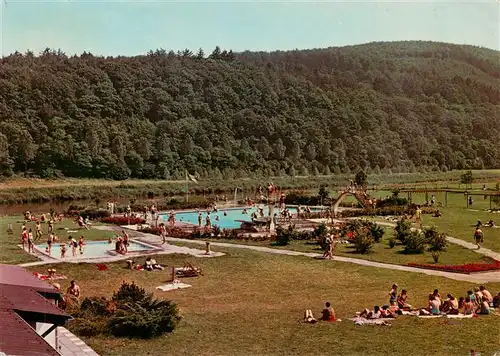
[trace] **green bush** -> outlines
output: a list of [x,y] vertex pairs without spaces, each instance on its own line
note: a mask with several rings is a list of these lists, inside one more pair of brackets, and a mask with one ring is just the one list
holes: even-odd
[[406,239],[411,233],[412,232],[411,227],[411,221],[407,219],[403,218],[398,221],[396,226],[395,229],[395,239],[399,241],[404,244]]
[[448,242],[444,233],[440,233],[435,226],[425,229],[424,232],[426,242],[429,246],[429,251],[438,252],[442,251],[446,251],[447,246]]
[[111,335],[123,337],[151,338],[167,332],[172,332],[177,325],[180,319],[176,305],[170,301],[154,299],[150,299],[146,302],[127,303],[109,320],[108,325]]
[[390,239],[389,240],[389,246],[391,249],[395,247],[396,243],[396,239],[392,238]]
[[380,241],[385,233],[385,230],[381,226],[377,224],[372,222],[368,222],[368,224],[371,236],[372,236],[375,243],[381,242]]
[[148,295],[144,289],[136,285],[134,282],[130,283],[123,282],[118,291],[113,294],[112,300],[119,305],[124,305],[128,303],[142,302],[147,299]]
[[423,233],[419,231],[411,231],[409,235],[405,237],[404,244],[404,252],[408,254],[416,254],[423,253],[425,249],[426,245],[426,239]]
[[294,233],[295,226],[291,225],[286,228],[286,229],[280,226],[279,225],[276,229],[276,242],[275,244],[279,246],[285,246],[289,244],[290,240],[292,240]]
[[312,237],[316,239],[318,244],[320,245],[322,249],[326,249],[326,240],[328,236],[328,228],[324,222],[316,227],[312,233]]
[[363,254],[365,254],[371,251],[375,242],[373,238],[369,232],[365,230],[363,230],[355,233],[355,235],[353,241],[355,248],[356,252]]

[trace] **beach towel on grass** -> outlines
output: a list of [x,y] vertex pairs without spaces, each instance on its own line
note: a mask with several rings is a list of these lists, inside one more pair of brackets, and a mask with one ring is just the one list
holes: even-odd
[[388,320],[384,319],[367,319],[359,317],[354,318],[348,319],[354,321],[355,325],[385,325],[389,326],[392,325],[386,321]]
[[439,318],[443,317],[443,315],[418,315],[419,318]]
[[186,288],[191,287],[191,285],[183,283],[171,283],[160,286],[159,286],[155,288],[164,291],[168,291],[173,290]]
[[453,315],[450,314],[445,316],[448,318],[455,318],[459,319],[466,318],[472,318],[473,316],[473,314],[469,314],[467,315],[463,314],[459,314]]

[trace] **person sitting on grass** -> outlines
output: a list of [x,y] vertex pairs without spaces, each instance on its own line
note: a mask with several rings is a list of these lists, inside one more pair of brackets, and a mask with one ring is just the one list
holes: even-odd
[[438,299],[434,294],[430,294],[429,297],[428,307],[428,311],[433,315],[440,315],[440,303]]
[[440,306],[442,303],[441,295],[440,294],[438,290],[439,289],[435,289],[432,294],[435,297],[439,303]]
[[325,305],[326,306],[322,311],[322,316],[321,320],[323,321],[334,322],[336,321],[336,317],[335,312],[333,308],[329,302],[326,302]]
[[377,319],[381,318],[380,306],[374,306],[374,310],[372,311],[368,311],[370,310],[366,309],[358,316],[360,317],[368,319]]
[[463,305],[463,313],[466,315],[474,314],[475,306],[470,297],[468,296],[467,296]]
[[493,296],[493,300],[492,303],[494,308],[500,308],[500,291],[494,298]]
[[459,305],[458,301],[452,294],[448,294],[447,296],[448,298],[443,303],[441,308],[441,312],[448,314],[450,314],[455,315],[459,313]]
[[305,310],[304,318],[304,322],[313,324],[317,322],[317,321],[314,317],[312,311],[312,310],[307,309],[309,310]]
[[476,303],[476,299],[474,294],[473,292],[469,290],[468,292],[467,290],[467,294],[466,297],[469,297],[470,301],[474,304]]
[[407,303],[407,297],[408,299],[407,292],[405,289],[403,289],[397,298],[397,302],[399,309],[408,311],[412,309],[412,306]]
[[484,286],[480,286],[479,289],[479,290],[481,293],[484,301],[488,302],[490,305],[493,301],[493,297],[491,293],[487,290],[486,289]]
[[148,271],[153,271],[154,269],[163,270],[164,268],[164,267],[158,264],[155,260],[150,257],[147,257],[145,262],[144,269]]
[[486,315],[490,313],[489,306],[489,304],[485,301],[481,301],[481,302],[477,308],[476,309],[476,314]]
[[439,209],[437,210],[436,210],[433,216],[434,217],[442,217],[442,214]]
[[385,305],[380,309],[381,317],[382,318],[395,318],[397,317],[397,313],[395,312],[393,308],[387,305]]

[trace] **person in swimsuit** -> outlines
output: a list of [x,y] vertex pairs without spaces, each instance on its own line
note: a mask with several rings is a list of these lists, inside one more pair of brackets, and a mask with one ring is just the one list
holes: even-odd
[[83,254],[85,242],[84,241],[84,237],[81,235],[78,242],[79,250],[80,254]]
[[34,237],[32,231],[32,229],[29,229],[28,236],[28,252],[33,254],[35,253],[34,248]]
[[390,298],[389,302],[391,306],[396,306],[397,304],[397,297],[398,293],[397,291],[398,285],[395,283],[394,283],[390,292],[389,293]]
[[67,294],[78,299],[79,299],[80,295],[80,287],[76,284],[75,280],[70,281],[70,285],[67,290]]
[[129,239],[129,235],[124,231],[126,230],[122,230],[123,238],[124,253],[128,253]]
[[54,236],[53,234],[49,234],[47,242],[47,252],[50,256],[51,252],[52,245],[54,241]]

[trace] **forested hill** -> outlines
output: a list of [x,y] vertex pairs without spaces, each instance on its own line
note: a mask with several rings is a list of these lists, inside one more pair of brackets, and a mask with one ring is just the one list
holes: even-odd
[[369,172],[388,171],[440,170],[470,168],[500,168],[500,75],[499,52],[476,47],[427,42],[390,42],[335,48],[266,53],[256,52],[233,53],[216,49],[209,55],[184,51],[176,53],[160,49],[138,57],[103,58],[87,53],[69,58],[61,51],[46,50],[38,56],[16,53],[2,59],[0,67],[0,171],[3,176],[25,171],[43,177],[59,175],[123,179],[129,177],[158,178],[183,177],[185,169],[204,177],[331,173],[362,168]]

